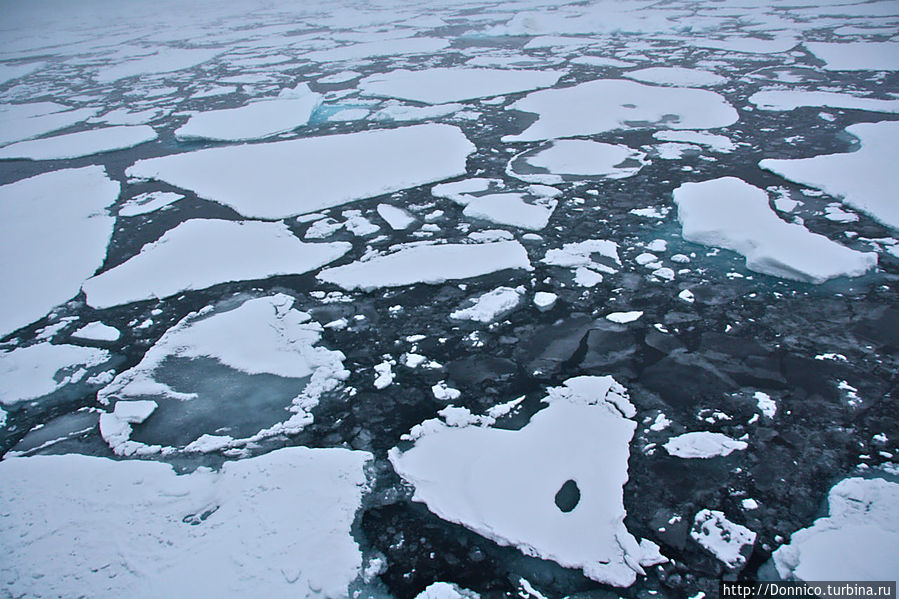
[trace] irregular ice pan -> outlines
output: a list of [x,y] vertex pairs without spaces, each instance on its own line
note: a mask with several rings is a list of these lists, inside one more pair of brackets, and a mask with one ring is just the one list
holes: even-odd
[[267,143],[207,149],[138,161],[126,171],[128,176],[143,179],[155,179],[196,192],[198,196],[229,206],[241,214],[250,218],[282,219],[465,174],[467,156],[476,150],[457,127],[438,124],[424,124],[406,127]]
[[49,102],[39,102],[27,104],[0,104],[0,145],[29,139],[75,125],[96,114],[99,110],[92,108],[86,108],[70,110],[65,106]]
[[100,68],[96,76],[97,81],[101,83],[110,83],[128,77],[172,72],[190,68],[208,61],[222,52],[217,49],[193,49],[169,48],[148,56]]
[[407,286],[419,283],[438,284],[451,280],[471,278],[507,269],[533,270],[525,249],[518,241],[501,241],[496,243],[423,245],[404,248],[394,253],[381,255],[362,261],[323,270],[317,275],[319,280],[337,285],[347,290],[371,291],[378,288]]
[[0,404],[9,405],[42,397],[50,394],[68,384],[78,382],[87,374],[87,370],[103,364],[111,357],[106,350],[69,345],[55,345],[48,342],[44,342],[10,351],[0,352]]
[[403,69],[372,75],[361,80],[357,85],[363,95],[368,96],[398,98],[432,104],[440,104],[496,96],[554,86],[564,72],[557,71],[547,71],[465,68],[431,68],[426,70],[412,71]]
[[741,525],[734,523],[727,519],[723,512],[715,510],[702,509],[695,516],[690,537],[714,555],[730,569],[739,569],[745,564],[747,555],[751,552],[750,548],[754,545],[757,536],[755,532]]
[[877,264],[877,254],[854,251],[798,225],[785,222],[769,207],[767,192],[734,177],[726,177],[697,183],[686,183],[674,190],[674,201],[678,208],[678,218],[683,227],[683,237],[688,241],[705,245],[730,249],[744,256],[747,268],[756,272],[789,279],[818,284],[832,278],[843,276],[861,276]]
[[535,91],[506,108],[538,114],[539,119],[522,133],[503,137],[503,142],[518,142],[597,134],[620,129],[637,128],[708,129],[728,126],[738,121],[738,113],[722,96],[707,90],[650,86],[626,80],[597,80],[576,85],[568,88]]
[[899,570],[899,555],[895,549],[899,544],[899,484],[881,479],[847,478],[833,487],[828,494],[829,516],[817,519],[811,526],[793,533],[789,543],[778,548],[772,555],[778,574],[785,579],[814,580],[893,580]]
[[83,282],[102,265],[113,230],[115,219],[106,212],[119,196],[119,184],[108,178],[102,166],[90,166],[46,173],[0,187],[0,255],[4,256],[0,269],[3,279],[3,291],[0,295],[0,337],[43,317],[53,308],[77,295]]
[[366,481],[364,467],[372,455],[360,451],[290,447],[249,459],[226,462],[217,472],[204,468],[179,476],[169,464],[149,461],[118,461],[75,454],[8,459],[0,462],[1,538],[15,543],[0,567],[6,589],[18,596],[175,597],[194,594],[208,596],[302,596],[327,598],[346,596],[348,585],[361,573],[362,553],[350,532]]
[[121,126],[95,129],[53,137],[15,143],[0,149],[0,159],[59,160],[75,158],[130,148],[156,139],[157,135],[153,128],[145,125]]
[[622,76],[631,79],[646,83],[662,85],[686,87],[712,87],[722,85],[727,82],[726,78],[709,71],[679,67],[652,67],[623,73]]
[[[507,174],[528,182],[552,185],[562,183],[565,176],[579,177],[602,177],[612,179],[626,178],[635,175],[647,163],[645,154],[623,145],[603,143],[587,140],[555,140],[546,147],[535,151],[528,151],[513,158],[509,163],[506,170]],[[522,172],[522,167],[515,168],[519,160],[530,166],[542,170],[534,172]]]
[[755,93],[749,97],[748,101],[763,110],[780,111],[786,111],[801,107],[822,107],[863,110],[875,112],[899,113],[899,100],[890,100],[863,98],[843,93],[795,90],[764,90]]
[[133,302],[169,297],[185,291],[202,289],[225,282],[262,279],[278,275],[303,274],[336,260],[352,248],[347,242],[321,243],[303,243],[282,223],[193,219],[182,223],[167,232],[158,240],[144,246],[138,254],[125,262],[87,280],[83,286],[88,305],[100,309]]
[[825,155],[801,159],[766,159],[759,162],[760,166],[789,180],[820,189],[830,195],[839,198],[846,205],[861,211],[893,229],[899,229],[899,205],[890,191],[899,187],[899,178],[893,165],[899,162],[899,145],[895,144],[899,136],[899,121],[883,121],[875,123],[862,123],[849,126],[846,131],[859,139],[861,146],[856,152]]
[[804,44],[809,51],[825,63],[824,69],[832,71],[882,70],[887,71],[894,71],[899,70],[899,43],[893,42],[866,42],[829,43],[819,42],[808,42]]
[[[566,567],[581,568],[590,579],[620,587],[632,585],[649,555],[624,526],[623,486],[627,480],[628,447],[636,425],[630,418],[636,414],[624,388],[610,377],[585,376],[567,380],[563,386],[550,389],[544,401],[548,405],[519,430],[496,429],[476,424],[480,419],[462,419],[454,426],[434,419],[421,424],[414,446],[404,452],[394,447],[388,456],[396,471],[416,488],[413,499],[424,503],[439,517],[462,525],[502,545],[511,545],[531,556],[552,560]],[[559,493],[573,485],[579,499],[566,502],[566,512],[559,505]]]
[[469,320],[484,323],[489,323],[517,308],[521,302],[524,292],[524,288],[512,288],[503,286],[474,298],[467,307],[461,307],[450,314],[450,318],[458,320]]
[[702,431],[696,431],[670,438],[663,446],[670,455],[683,458],[698,458],[705,459],[714,457],[730,455],[733,451],[745,450],[748,446],[746,442],[733,439],[721,433]]

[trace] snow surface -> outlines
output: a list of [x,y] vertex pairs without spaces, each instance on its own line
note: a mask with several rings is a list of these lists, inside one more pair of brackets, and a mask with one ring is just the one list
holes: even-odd
[[185,197],[179,193],[157,191],[145,193],[135,196],[120,207],[118,211],[118,216],[123,217],[131,217],[149,213],[165,207]]
[[381,204],[377,205],[377,211],[380,217],[394,230],[403,230],[407,229],[415,222],[415,218],[403,209],[389,204]]
[[219,54],[221,50],[213,49],[203,49],[167,48],[148,56],[99,68],[96,78],[99,83],[108,83],[129,77],[173,72],[190,68],[210,60]]
[[196,192],[198,196],[229,206],[244,216],[255,218],[281,219],[336,206],[352,201],[396,191],[465,174],[467,156],[476,149],[455,126],[436,124],[425,124],[400,128],[307,138],[277,142],[214,148],[138,161],[125,172],[129,177],[156,179]]
[[730,455],[733,451],[745,450],[748,446],[746,442],[733,439],[721,433],[698,431],[683,434],[669,439],[663,446],[670,455],[683,458],[709,458]]
[[[548,406],[531,417],[529,424],[519,430],[497,429],[473,422],[455,426],[433,419],[419,426],[414,446],[404,452],[394,447],[388,455],[396,471],[416,488],[413,499],[424,503],[439,517],[462,525],[501,544],[514,546],[526,554],[555,561],[566,567],[581,568],[590,579],[617,586],[630,586],[640,572],[645,551],[624,526],[623,486],[626,481],[629,446],[636,424],[630,419],[635,413],[624,388],[609,377],[581,377],[567,380],[563,386],[550,389],[544,401]],[[580,500],[573,510],[565,514],[555,505],[554,496],[567,480],[575,480],[580,492]]]
[[711,91],[683,88],[657,87],[624,80],[598,80],[579,84],[572,87],[534,92],[506,107],[537,114],[539,119],[522,133],[503,137],[504,142],[532,141],[555,138],[596,134],[620,129],[656,127],[675,129],[707,129],[725,127],[738,121],[738,113],[723,97]]
[[524,292],[523,288],[500,287],[473,299],[470,306],[458,309],[450,313],[450,318],[460,320],[469,320],[484,323],[492,322],[515,309],[521,302]]
[[636,321],[643,316],[643,311],[628,311],[626,312],[615,312],[607,314],[605,317],[609,321],[620,324],[624,324]]
[[755,93],[749,97],[748,101],[763,110],[784,111],[806,106],[864,110],[876,112],[882,112],[895,113],[899,112],[899,100],[890,100],[865,98],[843,93],[816,91],[790,90],[764,90]]
[[558,299],[557,294],[549,292],[539,291],[534,294],[533,303],[541,312],[550,310],[554,307]]
[[0,565],[5,588],[16,596],[165,597],[204,596],[280,596],[341,597],[361,570],[362,554],[350,531],[366,480],[363,469],[371,454],[341,449],[312,449],[294,446],[249,459],[226,462],[217,472],[204,468],[179,476],[169,464],[146,461],[119,461],[73,454],[9,459],[0,462],[0,538],[11,550]]
[[0,149],[0,159],[58,160],[75,158],[130,148],[156,139],[157,135],[153,128],[145,125],[101,128],[36,140],[18,142]]
[[653,134],[654,138],[665,141],[678,142],[684,142],[706,146],[715,151],[722,152],[731,152],[736,148],[735,144],[726,136],[713,134],[701,131],[686,131],[664,130]]
[[88,305],[99,309],[132,302],[169,297],[185,291],[202,289],[225,282],[262,279],[277,275],[300,274],[316,269],[337,259],[349,251],[351,247],[347,242],[323,243],[303,243],[282,223],[194,219],[183,222],[167,232],[158,240],[144,246],[138,255],[86,281],[83,286]]
[[469,196],[465,198],[466,205],[462,213],[469,218],[485,220],[496,224],[512,226],[533,231],[539,230],[546,227],[557,205],[557,200],[551,198],[541,197],[528,201],[528,194],[511,192],[476,196]]
[[368,76],[358,83],[358,87],[364,96],[387,97],[403,99],[432,104],[440,104],[508,94],[550,87],[556,84],[564,72],[552,71],[464,68],[431,68],[423,70],[413,71],[402,69]]
[[674,201],[678,208],[678,218],[683,227],[683,239],[704,245],[722,247],[736,251],[745,257],[747,268],[760,273],[817,284],[838,276],[860,276],[877,264],[877,254],[859,252],[838,244],[823,236],[812,233],[800,225],[785,222],[769,207],[767,192],[734,177],[727,177],[696,183],[686,183],[674,190]]
[[899,182],[897,171],[893,166],[899,159],[899,146],[894,142],[899,136],[899,121],[883,121],[875,123],[860,123],[847,127],[846,131],[861,140],[861,148],[854,152],[825,155],[799,159],[767,159],[760,161],[759,165],[789,180],[815,187],[841,200],[846,205],[866,213],[882,223],[895,229],[899,229],[899,205],[886,190],[896,189]]
[[[524,158],[525,162],[531,166],[543,169],[554,175],[578,175],[606,177],[612,179],[626,178],[635,175],[646,163],[645,154],[623,145],[610,144],[585,140],[555,140],[550,146]],[[545,175],[513,172],[512,175],[523,180],[541,183],[557,183],[562,181],[547,180]]]
[[744,565],[746,561],[746,556],[752,551],[744,548],[753,546],[757,536],[755,532],[741,525],[732,522],[727,519],[723,512],[715,510],[703,509],[696,514],[690,536],[698,543],[713,554],[729,568],[738,568]]
[[49,102],[38,102],[38,103],[7,105],[0,104],[0,146],[32,138],[72,126],[81,122],[97,113],[97,109],[89,108],[70,110],[65,106]]
[[108,341],[110,342],[117,341],[121,335],[120,331],[114,327],[110,326],[98,321],[94,321],[84,326],[72,333],[72,337],[77,339],[99,341]]
[[119,184],[110,180],[101,166],[89,166],[84,168],[61,170],[39,175],[0,187],[0,273],[3,279],[3,291],[0,295],[0,337],[45,316],[49,310],[77,295],[83,282],[101,266],[106,255],[106,248],[113,234],[114,220],[106,211],[119,196]]
[[805,42],[805,47],[818,58],[825,62],[824,69],[832,71],[878,70],[893,71],[899,70],[899,42],[866,42],[829,43],[819,42]]
[[710,87],[722,85],[727,82],[726,78],[708,71],[681,67],[654,67],[625,72],[621,76],[646,83],[662,85],[688,87]]
[[478,599],[481,595],[469,590],[460,588],[459,586],[451,583],[439,582],[433,582],[414,598],[417,599]]
[[828,494],[829,516],[817,519],[811,526],[793,533],[789,543],[777,549],[772,555],[775,566],[780,576],[786,579],[815,580],[895,580],[899,567],[899,553],[895,550],[899,543],[899,484],[881,479],[847,478],[833,487]]
[[70,383],[77,382],[86,374],[86,369],[97,366],[107,361],[110,356],[106,350],[69,345],[56,345],[46,342],[31,346],[0,352],[0,403],[8,405],[39,398],[49,394]]
[[359,289],[365,291],[388,287],[400,287],[419,283],[438,284],[451,280],[471,278],[506,269],[532,270],[525,248],[515,241],[501,241],[496,243],[426,245],[403,248],[394,253],[377,255],[367,260],[356,262],[347,265],[322,270],[317,278],[322,281],[335,284],[347,290]]

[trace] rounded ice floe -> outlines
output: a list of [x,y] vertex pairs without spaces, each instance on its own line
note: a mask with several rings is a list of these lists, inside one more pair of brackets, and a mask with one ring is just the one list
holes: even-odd
[[726,78],[708,71],[681,67],[654,67],[625,72],[621,76],[646,83],[674,86],[691,87],[710,87],[722,85],[727,82]]
[[564,72],[552,71],[471,68],[430,68],[425,70],[413,71],[402,69],[371,75],[361,80],[358,85],[363,95],[370,96],[399,98],[432,104],[440,104],[496,96],[554,86]]
[[97,321],[88,324],[80,328],[72,333],[72,337],[78,339],[98,341],[117,341],[122,333],[114,327],[109,326],[101,322]]
[[815,520],[812,526],[793,533],[789,543],[774,551],[772,557],[779,575],[786,579],[815,580],[894,580],[899,569],[899,553],[895,550],[899,543],[899,484],[882,479],[847,478],[833,487],[828,495],[829,515]]
[[0,159],[59,160],[75,158],[130,148],[156,139],[157,135],[153,128],[145,125],[122,126],[94,129],[52,137],[20,142],[0,148]]
[[729,455],[734,451],[745,450],[748,446],[746,442],[733,439],[721,433],[698,431],[683,434],[669,439],[663,446],[670,455],[682,458],[709,458]]
[[[811,232],[800,225],[788,223],[780,219],[770,207],[767,192],[734,177],[726,177],[697,183],[686,183],[674,190],[674,200],[678,208],[678,218],[682,225],[684,239],[705,245],[722,247],[736,251],[746,257],[746,265],[750,270],[779,277],[814,283],[820,283],[839,276],[861,276],[877,264],[877,254],[852,250],[825,237]],[[767,162],[791,162],[787,161],[762,161]]]
[[3,382],[0,386],[0,403],[7,405],[39,398],[54,392],[67,384],[79,382],[93,369],[109,360],[110,355],[106,350],[69,345],[56,345],[46,342],[10,351],[0,352],[0,378]]
[[621,129],[638,128],[705,129],[725,127],[738,121],[738,113],[723,97],[711,91],[687,88],[675,88],[652,86],[625,80],[599,80],[578,84],[573,87],[536,91],[506,108],[538,114],[538,120],[521,134],[505,136],[502,140],[506,142],[532,141],[594,134]]
[[514,157],[507,167],[507,173],[521,180],[536,183],[555,184],[564,181],[565,176],[578,178],[595,177],[618,179],[633,176],[647,163],[645,154],[623,145],[612,144],[583,140],[555,140],[546,147],[533,151],[529,151]]

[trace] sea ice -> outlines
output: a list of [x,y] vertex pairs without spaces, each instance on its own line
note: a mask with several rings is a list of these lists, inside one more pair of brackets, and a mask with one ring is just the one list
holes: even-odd
[[380,217],[394,230],[403,230],[407,229],[415,222],[415,218],[403,209],[389,204],[378,204],[377,211]]
[[444,39],[423,37],[411,37],[407,38],[384,40],[352,44],[329,49],[311,51],[301,55],[301,58],[323,63],[332,63],[340,61],[354,61],[383,56],[400,56],[438,53],[449,46],[449,41]]
[[627,312],[615,312],[607,314],[605,318],[613,323],[624,324],[636,321],[643,316],[643,311],[629,311]]
[[662,85],[686,87],[710,87],[722,85],[727,82],[726,78],[708,71],[678,67],[652,67],[623,73],[622,76],[631,79],[646,83]]
[[118,211],[118,216],[123,217],[131,217],[149,213],[165,207],[185,197],[179,193],[156,191],[158,192],[149,192],[137,195],[122,205]]
[[[394,447],[388,455],[397,472],[415,487],[414,500],[424,502],[439,517],[462,525],[501,544],[514,546],[526,554],[555,561],[566,567],[581,568],[590,579],[617,586],[629,586],[648,563],[648,551],[624,527],[623,485],[626,481],[629,446],[636,424],[630,419],[635,413],[624,388],[610,377],[581,377],[567,380],[562,387],[550,388],[544,401],[548,406],[531,417],[529,424],[519,430],[489,428],[479,417],[454,425],[437,420],[427,421],[418,428],[414,446],[404,452]],[[575,499],[560,507],[559,494],[574,487]],[[599,465],[595,456],[603,456]]]
[[534,305],[542,312],[550,310],[554,307],[558,299],[557,294],[549,292],[540,291],[535,293],[533,300]]
[[469,320],[484,323],[490,323],[515,309],[520,304],[525,288],[500,287],[473,299],[471,305],[456,310],[450,314],[450,318],[460,320]]
[[725,127],[738,121],[738,113],[723,97],[711,91],[688,88],[675,88],[651,86],[625,80],[598,80],[579,84],[572,87],[537,91],[511,104],[506,108],[538,114],[539,119],[522,133],[503,137],[503,142],[517,142],[596,134],[619,129],[656,127],[676,129],[707,129]]
[[0,146],[15,142],[29,139],[55,131],[66,128],[81,122],[97,113],[98,109],[88,108],[69,110],[65,106],[49,102],[39,102],[28,104],[0,104]]
[[424,70],[412,71],[403,69],[372,75],[361,80],[358,85],[363,95],[369,96],[398,98],[431,104],[441,104],[527,91],[554,86],[563,73],[558,71],[549,71],[465,68],[430,68]]
[[72,333],[72,337],[77,339],[99,341],[107,341],[112,342],[118,340],[121,334],[119,330],[114,327],[110,326],[98,321],[94,321],[84,326]]
[[746,265],[750,270],[780,277],[814,283],[820,283],[838,276],[860,276],[877,264],[877,254],[855,251],[809,231],[800,225],[788,223],[780,219],[770,207],[766,191],[733,177],[726,177],[697,183],[686,183],[674,190],[674,200],[678,208],[678,218],[682,225],[684,239],[704,245],[722,247],[736,251],[746,257]]
[[529,230],[539,230],[546,227],[557,205],[557,200],[547,197],[538,197],[528,201],[528,194],[514,192],[502,193],[477,196],[468,196],[463,199],[466,203],[463,213],[466,217],[483,220],[502,225],[507,225]]
[[831,43],[819,42],[808,42],[804,44],[808,50],[818,58],[825,62],[824,69],[832,71],[859,70],[875,70],[894,71],[899,70],[899,43],[893,42],[877,42],[865,41],[863,42]]
[[48,342],[44,342],[31,346],[0,352],[0,379],[3,383],[0,387],[0,404],[9,405],[39,398],[54,392],[67,384],[79,382],[86,375],[88,370],[106,362],[110,356],[106,350],[69,345],[55,345]]
[[47,138],[20,142],[0,148],[0,159],[59,160],[75,158],[129,148],[154,140],[157,136],[153,128],[145,125],[100,128]]
[[882,479],[847,478],[833,487],[828,495],[829,515],[815,520],[812,526],[793,533],[789,543],[777,549],[772,555],[775,566],[780,576],[786,579],[815,580],[894,580],[899,569],[899,555],[895,549],[899,544],[899,484]]
[[267,143],[214,148],[138,161],[126,171],[128,176],[144,179],[157,179],[194,192],[201,197],[229,206],[245,216],[253,218],[282,219],[465,174],[467,156],[476,149],[457,127],[439,124],[424,124],[412,126]]
[[46,315],[49,310],[77,295],[83,282],[102,265],[114,227],[114,218],[106,212],[119,196],[119,184],[108,178],[102,166],[90,166],[46,173],[0,187],[0,255],[4,256],[0,267],[3,279],[3,292],[0,296],[0,338],[5,335]]
[[726,456],[736,450],[744,450],[748,446],[746,442],[733,439],[721,433],[698,431],[683,434],[669,439],[663,446],[670,455],[683,458],[699,458],[704,459],[721,456]]
[[347,242],[321,243],[303,243],[282,223],[195,219],[186,221],[168,231],[158,240],[144,246],[138,255],[84,282],[83,288],[89,305],[96,308],[105,308],[126,303],[167,297],[189,290],[197,290],[226,282],[269,278],[276,275],[299,274],[314,270],[339,258],[352,248]]
[[748,101],[763,110],[780,111],[786,111],[801,107],[822,107],[863,110],[875,112],[895,113],[899,112],[899,100],[892,100],[865,98],[843,93],[816,91],[790,90],[764,90],[755,93],[749,97]]
[[590,176],[618,179],[633,176],[646,164],[645,154],[622,145],[604,143],[587,140],[555,140],[547,147],[535,153],[526,153],[521,159],[532,167],[545,170],[549,175],[543,174],[543,171],[525,173],[513,169],[514,157],[506,171],[511,175],[522,180],[536,183],[555,184],[563,182],[561,175]]
[[662,141],[677,142],[684,142],[708,147],[714,151],[723,152],[730,152],[737,148],[735,145],[727,136],[713,134],[701,131],[677,130],[665,130],[654,133],[653,137]]
[[418,283],[439,284],[449,280],[472,278],[506,269],[532,270],[525,248],[515,241],[501,241],[496,243],[423,245],[404,248],[394,253],[377,255],[368,259],[346,265],[322,270],[318,276],[319,280],[337,285],[348,290],[358,289],[366,291],[387,287],[400,287]]
[[696,514],[690,536],[698,543],[713,554],[721,561],[730,568],[740,568],[745,564],[748,553],[744,548],[753,546],[757,537],[756,533],[741,525],[729,521],[722,511],[703,509]]
[[110,83],[126,77],[172,72],[190,68],[210,60],[222,52],[217,49],[203,49],[167,48],[152,55],[107,66],[102,67],[98,70],[96,78],[99,83]]
[[479,594],[469,590],[460,588],[458,585],[442,582],[434,582],[427,587],[414,598],[417,599],[480,599]]
[[791,180],[820,189],[828,194],[841,199],[843,203],[867,214],[886,225],[899,230],[899,205],[886,190],[895,189],[897,185],[897,170],[891,166],[899,160],[899,147],[895,142],[899,133],[899,121],[883,121],[875,123],[860,123],[847,127],[846,131],[861,140],[861,148],[854,152],[825,155],[799,159],[767,159],[760,161],[759,166]]
[[179,476],[169,464],[149,461],[118,461],[75,454],[8,459],[0,462],[0,506],[0,537],[12,550],[0,565],[0,574],[8,591],[18,596],[173,597],[189,595],[236,596],[287,596],[295,594],[322,598],[346,596],[348,585],[361,573],[362,554],[350,532],[366,481],[364,468],[371,455],[360,451],[290,447],[249,459],[226,462],[217,472],[204,468]]

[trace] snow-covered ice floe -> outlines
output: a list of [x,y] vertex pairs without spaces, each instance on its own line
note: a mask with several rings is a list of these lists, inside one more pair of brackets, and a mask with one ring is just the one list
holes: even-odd
[[734,569],[742,567],[745,563],[757,536],[755,532],[741,525],[728,520],[723,512],[715,510],[702,509],[695,516],[690,535],[694,540],[714,555],[728,567]]
[[76,158],[101,153],[130,148],[156,139],[157,135],[153,128],[145,125],[100,128],[47,138],[19,142],[0,149],[0,159],[57,160]]
[[767,192],[734,177],[726,177],[697,183],[686,183],[674,190],[674,201],[678,208],[678,218],[683,227],[683,239],[705,245],[731,249],[745,256],[747,268],[760,273],[817,284],[837,276],[861,276],[877,264],[877,254],[856,251],[841,245],[821,235],[815,234],[800,225],[788,223],[780,219],[770,207]]
[[780,111],[786,111],[801,107],[822,107],[865,110],[869,111],[893,113],[899,112],[899,100],[892,100],[865,98],[843,93],[816,91],[788,90],[762,90],[749,97],[748,101],[763,110]]
[[0,145],[30,139],[48,133],[69,127],[81,122],[97,113],[98,109],[86,108],[70,110],[65,106],[50,102],[38,102],[25,104],[0,104]]
[[772,555],[775,566],[780,576],[787,579],[814,580],[894,580],[899,572],[899,553],[895,550],[899,543],[899,484],[878,478],[847,478],[833,487],[828,496],[829,516],[816,519],[812,526],[793,533],[789,543],[776,550]]
[[744,450],[749,446],[746,442],[734,439],[721,433],[702,431],[696,431],[673,437],[664,444],[664,448],[670,455],[683,458],[707,458],[730,455],[734,450]]
[[91,166],[46,173],[0,187],[0,254],[4,257],[0,269],[3,279],[3,291],[0,295],[0,337],[5,335],[46,315],[49,310],[77,295],[83,282],[102,265],[113,230],[115,220],[106,210],[119,197],[120,185],[108,178],[102,166]]
[[363,470],[371,455],[360,451],[290,447],[249,459],[226,462],[217,472],[204,468],[179,476],[169,464],[146,461],[120,461],[74,454],[7,459],[0,463],[0,537],[11,550],[0,565],[5,588],[16,596],[164,597],[199,596],[278,596],[341,597],[362,569],[362,554],[350,531],[367,481]]
[[46,396],[68,384],[78,382],[85,378],[89,370],[101,365],[109,360],[110,355],[106,350],[69,345],[55,345],[48,342],[44,342],[31,346],[0,352],[0,404],[9,405]]
[[405,286],[419,283],[438,284],[448,281],[476,277],[507,269],[533,270],[525,248],[515,240],[480,244],[456,244],[422,245],[403,248],[393,253],[379,255],[346,265],[322,270],[318,276],[319,280],[337,285],[348,290],[358,289],[368,291],[380,288]]
[[[549,404],[519,430],[496,429],[461,408],[445,412],[448,421],[428,420],[413,429],[414,446],[404,451],[396,447],[388,453],[395,470],[415,487],[414,500],[423,502],[439,517],[462,525],[501,544],[514,546],[526,554],[554,561],[566,567],[579,568],[591,579],[617,586],[630,586],[645,566],[665,561],[654,544],[646,541],[639,543],[624,526],[623,486],[627,480],[628,446],[637,424],[630,419],[636,414],[624,388],[610,377],[583,376],[567,380],[562,387],[550,388],[544,402]],[[468,417],[455,413],[461,409]]]
[[99,83],[110,83],[120,79],[135,76],[168,73],[190,68],[210,60],[222,52],[217,49],[195,48],[168,48],[156,52],[150,55],[102,67],[97,71],[96,78]]
[[709,129],[729,126],[738,120],[738,113],[723,97],[711,91],[688,88],[657,87],[624,80],[599,80],[579,84],[572,87],[537,91],[511,104],[506,108],[538,114],[539,119],[522,133],[503,137],[504,142],[534,141],[564,137],[596,134],[619,129],[657,127],[676,129]]
[[107,341],[109,342],[116,341],[120,338],[121,332],[116,328],[97,321],[86,324],[71,334],[73,338],[77,339],[97,341]]
[[194,192],[199,196],[228,206],[249,218],[282,219],[465,174],[467,156],[476,149],[456,126],[436,124],[424,124],[413,126],[267,143],[214,148],[138,161],[126,171],[127,176],[142,179],[156,179]]
[[554,86],[563,73],[558,71],[550,71],[462,68],[431,68],[418,71],[412,71],[403,69],[372,75],[361,80],[358,85],[363,96],[389,97],[416,101],[431,104],[436,104],[496,96]]
[[622,73],[624,77],[646,83],[672,86],[691,87],[710,87],[722,85],[727,82],[726,78],[708,71],[681,67],[652,67]]
[[899,70],[899,43],[893,42],[866,42],[829,43],[823,42],[808,42],[804,45],[814,55],[825,62],[824,69],[834,71],[880,70],[891,71]]
[[899,161],[899,144],[895,143],[899,135],[899,121],[884,121],[875,123],[860,123],[847,127],[846,131],[859,139],[862,146],[855,152],[825,155],[799,159],[766,159],[759,162],[760,166],[793,181],[814,187],[840,199],[846,205],[861,211],[888,226],[899,230],[899,203],[889,191],[897,188],[899,181],[894,165]]
[[225,282],[262,279],[277,275],[301,274],[316,269],[341,257],[350,250],[351,244],[344,242],[322,243],[303,243],[282,223],[193,219],[182,223],[164,234],[160,239],[143,247],[138,255],[84,282],[83,288],[89,305],[96,308],[104,308],[132,302],[169,297],[184,291],[201,289]]
[[[513,158],[506,169],[508,174],[525,181],[550,185],[562,183],[565,176],[586,177],[601,177],[613,179],[625,178],[635,175],[647,163],[645,154],[623,145],[597,142],[586,140],[554,140],[548,146],[535,151],[528,151]],[[519,159],[529,167],[526,173],[520,166],[516,169]]]
[[119,208],[118,212],[118,216],[123,217],[131,217],[149,213],[163,208],[185,197],[179,193],[158,191],[144,193],[133,197]]
[[521,302],[525,290],[522,286],[518,288],[500,287],[472,299],[466,307],[461,307],[450,314],[450,318],[458,320],[469,320],[484,323],[489,323],[514,310]]

